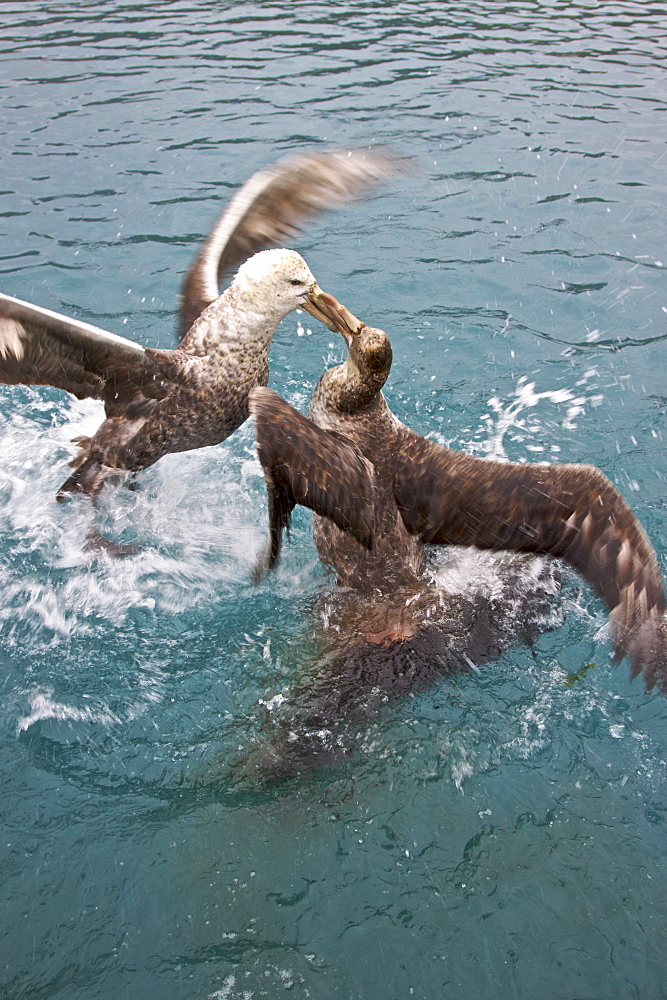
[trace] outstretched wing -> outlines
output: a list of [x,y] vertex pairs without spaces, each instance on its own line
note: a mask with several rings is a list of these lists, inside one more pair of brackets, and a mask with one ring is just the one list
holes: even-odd
[[648,688],[656,683],[667,694],[667,634],[664,587],[655,552],[639,522],[615,488],[596,467],[585,465],[550,465],[499,463],[459,454],[409,432],[397,463],[394,493],[407,529],[425,543],[473,545],[485,549],[543,553],[566,560],[590,583],[609,608],[615,657],[630,654],[634,675],[643,669]]
[[0,293],[0,381],[9,384],[34,384],[51,385],[66,390],[79,398],[103,398],[107,372],[118,365],[135,364],[147,356],[144,348],[133,342],[93,326]]
[[288,156],[275,164],[256,173],[241,187],[214,226],[184,280],[180,308],[180,332],[183,337],[202,311],[219,296],[219,281],[225,273],[233,270],[254,253],[269,246],[290,241],[298,232],[301,223],[316,212],[352,200],[373,184],[397,171],[398,161],[382,150],[357,150]]
[[368,549],[372,548],[373,537],[374,487],[374,469],[371,463],[352,445],[336,434],[319,428],[268,388],[258,387],[250,391],[249,408],[255,419],[258,454],[264,470],[267,485],[270,533],[265,554],[255,571],[255,579],[259,579],[264,571],[275,566],[279,558],[283,528],[288,528],[291,513],[298,503],[331,520]]

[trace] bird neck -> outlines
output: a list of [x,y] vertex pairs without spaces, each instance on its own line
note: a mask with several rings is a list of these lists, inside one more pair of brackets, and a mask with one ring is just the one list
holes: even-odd
[[182,350],[200,356],[251,348],[257,351],[267,351],[276,328],[284,316],[255,298],[242,293],[232,285],[217,299],[206,308],[193,324],[181,343]]
[[351,344],[346,361],[325,374],[326,390],[335,406],[341,411],[351,413],[366,407],[379,395],[388,377],[392,359],[390,343],[384,331],[364,327]]
[[352,413],[369,405],[381,390],[386,378],[369,377],[348,357],[345,363],[327,371],[322,378],[322,387],[325,391],[332,405],[341,412]]

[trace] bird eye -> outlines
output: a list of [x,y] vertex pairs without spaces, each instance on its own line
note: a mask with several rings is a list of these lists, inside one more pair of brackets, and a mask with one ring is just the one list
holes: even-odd
[[296,278],[292,278],[294,279],[290,279],[290,283],[295,286],[299,285],[303,285],[306,283],[300,279]]

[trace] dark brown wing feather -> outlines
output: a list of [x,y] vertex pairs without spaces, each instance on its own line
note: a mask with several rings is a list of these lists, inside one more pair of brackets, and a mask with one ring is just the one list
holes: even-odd
[[287,157],[253,175],[239,190],[216,223],[197,256],[183,283],[180,311],[180,332],[183,337],[203,310],[219,296],[219,280],[257,251],[276,244],[289,243],[298,232],[302,222],[316,212],[351,200],[375,183],[398,170],[398,161],[381,150],[345,150]]
[[664,586],[655,553],[639,522],[615,488],[596,467],[584,465],[531,465],[491,462],[457,453],[409,432],[398,461],[394,491],[406,528],[425,543],[473,545],[485,549],[543,553],[566,560],[591,584],[610,610],[612,640],[617,658],[629,653],[635,674],[643,669],[648,687],[657,683],[667,693],[667,640]]
[[297,503],[302,505],[331,520],[367,548],[372,548],[374,513],[374,470],[372,464],[353,446],[337,434],[320,429],[267,387],[251,389],[249,407],[255,418],[258,454],[266,477],[269,507],[270,538],[264,558],[256,570],[256,578],[275,565],[279,557],[283,529],[288,527],[291,513]]
[[52,385],[65,390],[80,398],[103,398],[109,371],[119,365],[132,366],[145,361],[146,353],[140,345],[100,329],[0,293],[0,381],[9,384],[33,384]]

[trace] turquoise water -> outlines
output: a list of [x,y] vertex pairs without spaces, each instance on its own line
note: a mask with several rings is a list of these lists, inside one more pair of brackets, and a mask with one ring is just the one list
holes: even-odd
[[[243,761],[260,750],[273,707],[312,676],[313,601],[332,585],[311,544],[308,513],[299,510],[280,570],[255,590],[248,577],[264,539],[263,483],[249,425],[215,449],[167,457],[143,475],[138,492],[109,496],[103,512],[108,532],[144,545],[130,560],[89,562],[81,548],[89,518],[84,505],[54,503],[76,436],[97,426],[101,407],[46,388],[15,387],[0,393],[1,817],[0,994],[14,1000],[317,998],[321,1000],[548,998],[590,1000],[665,998],[665,771],[667,702],[610,664],[605,613],[589,591],[570,575],[548,600],[550,632],[478,668],[442,679],[359,722],[353,755],[279,784],[250,779]],[[667,20],[662,3],[389,3],[17,2],[0,2],[0,289],[159,347],[173,345],[179,280],[222,203],[252,171],[290,151],[319,146],[386,144],[413,159],[415,167],[359,204],[318,219],[297,242],[320,284],[393,338],[395,361],[386,395],[397,414],[417,430],[470,452],[528,460],[593,461],[631,501],[667,569],[665,418],[667,122]],[[301,315],[284,321],[272,345],[272,386],[302,409],[324,366],[342,358],[342,345]],[[494,588],[494,563],[464,552],[440,569],[451,588]]]

